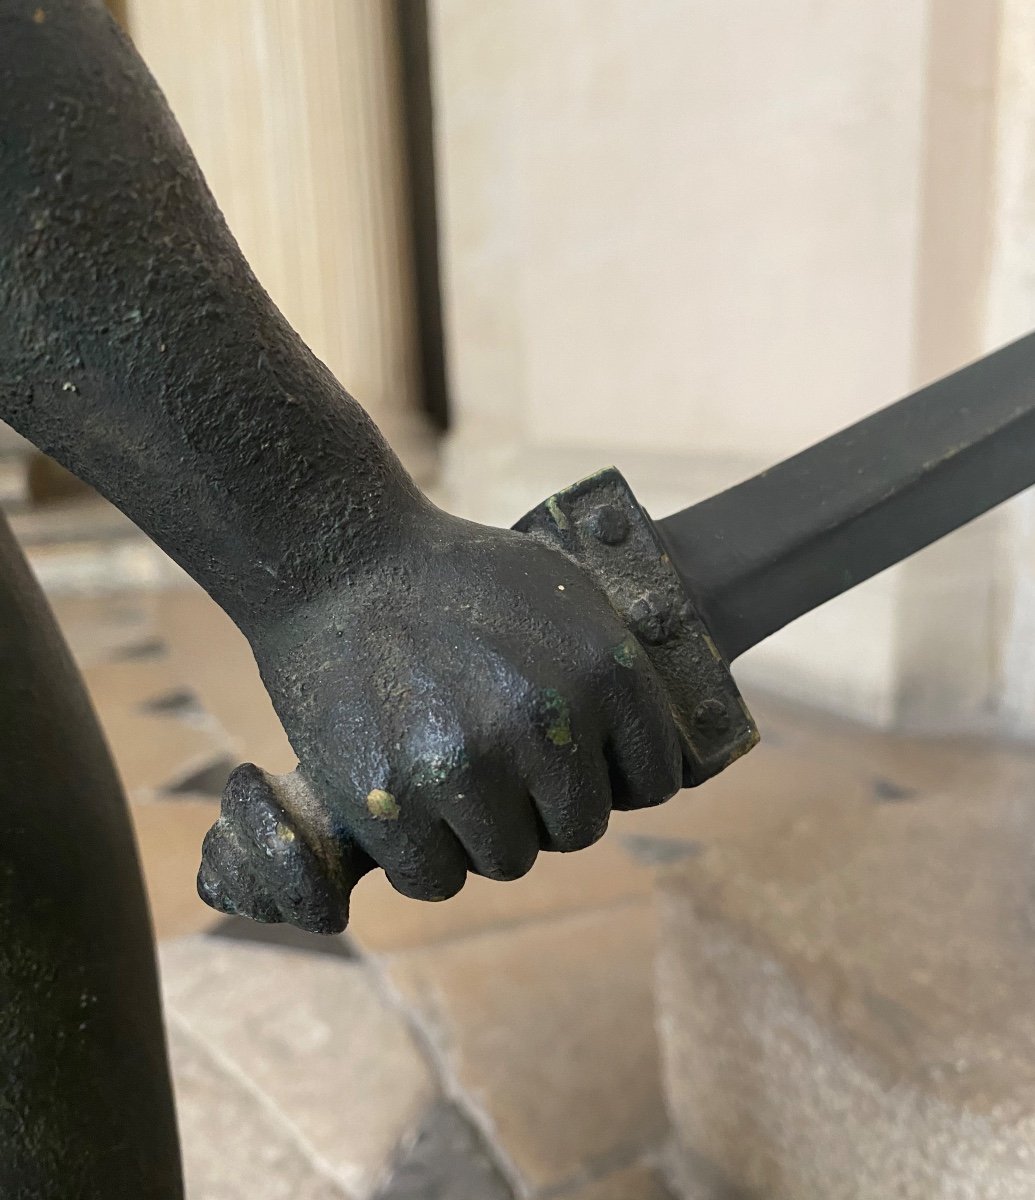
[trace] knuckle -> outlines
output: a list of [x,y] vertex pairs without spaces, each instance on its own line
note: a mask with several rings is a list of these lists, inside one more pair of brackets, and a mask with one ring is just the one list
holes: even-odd
[[646,654],[641,644],[634,634],[627,630],[622,630],[619,637],[607,646],[601,656],[602,662],[611,676],[627,684],[633,684],[643,677],[649,664]]
[[532,844],[527,847],[510,846],[484,861],[479,871],[482,875],[495,881],[508,882],[514,881],[526,875],[533,865],[538,855],[538,846]]
[[514,880],[524,875],[531,869],[539,850],[534,811],[527,792],[513,777],[497,775],[495,779],[482,779],[480,787],[472,791],[464,811],[458,812],[452,826],[476,872],[484,877],[502,881]]
[[436,902],[446,900],[454,896],[463,888],[467,873],[465,868],[440,871],[433,874],[422,872],[415,874],[405,871],[398,871],[386,868],[386,874],[394,889],[408,898],[430,902]]
[[550,848],[563,853],[570,853],[589,848],[603,837],[608,825],[608,819],[601,821],[577,825],[551,833],[551,843]]
[[630,808],[644,808],[657,806],[664,803],[679,791],[681,784],[681,763],[673,763],[668,754],[652,757],[636,766],[627,774],[627,785],[624,806]]
[[548,840],[545,848],[563,852],[572,852],[590,847],[603,836],[608,826],[611,805],[609,796],[604,800],[594,797],[597,802],[590,804],[588,796],[583,795],[574,801],[542,809],[544,824]]
[[682,749],[674,723],[667,711],[657,713],[654,720],[638,719],[625,723],[620,735],[611,745],[612,776],[615,782],[615,806],[624,809],[653,807],[671,798],[682,786]]
[[[446,899],[456,894],[463,886],[466,879],[466,860],[461,848],[445,827],[421,814],[408,824],[401,819],[382,821],[371,818],[364,831],[364,848],[383,869],[396,890],[410,898],[430,901]],[[406,797],[402,797],[398,803],[405,804]]]
[[644,659],[642,650],[634,637],[617,629],[614,636],[604,644],[597,647],[591,655],[587,673],[590,682],[594,687],[608,691],[622,690],[634,684],[642,669]]

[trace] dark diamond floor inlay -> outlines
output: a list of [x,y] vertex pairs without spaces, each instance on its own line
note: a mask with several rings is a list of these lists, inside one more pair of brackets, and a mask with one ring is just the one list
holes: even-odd
[[147,660],[162,657],[168,652],[168,645],[162,638],[153,637],[126,645],[113,652],[110,657],[110,661],[114,662]]
[[203,717],[205,711],[197,695],[189,687],[173,690],[151,697],[139,706],[141,712],[163,716],[174,716],[183,719],[193,719]]
[[198,795],[220,797],[230,774],[239,763],[226,757],[220,757],[175,783],[163,789],[163,796]]
[[695,856],[703,850],[702,843],[690,839],[653,837],[640,835],[622,835],[621,840],[622,846],[633,858],[647,866],[665,866]]
[[376,1195],[376,1200],[514,1200],[513,1192],[494,1163],[480,1135],[453,1104],[441,1099],[428,1110],[414,1144],[397,1161],[387,1183]]
[[898,802],[911,799],[917,795],[916,790],[898,784],[891,780],[883,778],[879,778],[874,781],[873,787],[874,795],[878,800],[886,802]]

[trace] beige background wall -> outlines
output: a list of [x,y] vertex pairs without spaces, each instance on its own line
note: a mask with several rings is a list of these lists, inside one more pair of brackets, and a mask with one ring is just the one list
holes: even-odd
[[[1021,0],[1005,16],[997,0],[728,0],[493,0],[432,0],[448,334],[455,419],[445,479],[459,508],[501,522],[585,470],[616,461],[659,516],[808,444],[1035,324],[1035,304],[1006,277],[1018,269],[1027,283],[1023,246],[1007,248],[1001,185],[1015,173],[1020,139],[998,121],[1003,102],[1024,123],[1020,86],[1035,59],[1004,37],[1002,23],[1026,20]],[[1012,525],[999,513],[797,623],[743,660],[746,679],[884,723],[956,729],[1000,720],[1005,638],[1017,638]],[[1031,686],[1018,679],[1010,711],[1024,711]]]
[[[1035,325],[1035,12],[1026,0],[1002,0],[997,89],[997,117],[994,140],[995,160],[991,261],[986,318],[988,340],[996,342],[1015,337]],[[999,545],[1001,586],[997,595],[997,636],[994,643],[996,670],[995,706],[1000,725],[1030,739],[1035,733],[1035,496],[1030,491],[1007,507]]]

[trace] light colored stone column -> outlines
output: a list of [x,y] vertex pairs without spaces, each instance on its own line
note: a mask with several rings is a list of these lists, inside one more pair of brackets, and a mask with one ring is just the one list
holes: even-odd
[[401,121],[401,72],[393,4],[374,0],[126,0],[126,19],[132,38],[164,90],[235,236],[264,286],[311,347],[373,417],[411,469],[426,479],[432,464],[432,441],[420,411],[420,378],[412,246],[407,207],[407,172]]
[[[990,338],[1003,343],[1035,328],[1035,152],[1035,10],[1024,0],[1000,0],[1002,12],[996,134],[995,223],[987,317]],[[1030,491],[1009,506],[1010,524],[1003,534],[998,578],[1001,624],[996,642],[998,671],[995,701],[1001,723],[1014,734],[1031,739],[1035,730],[1035,492]]]
[[[1000,55],[1000,4],[995,0],[975,4],[968,0],[928,0],[926,59],[916,64],[925,81],[913,345],[913,386],[920,387],[983,355],[1002,341],[988,326],[987,309],[996,215],[996,132]],[[1001,509],[915,556],[899,569],[899,590],[893,636],[894,692],[891,709],[895,725],[939,730],[987,728],[997,682],[994,647],[998,614],[995,593],[1006,513]]]

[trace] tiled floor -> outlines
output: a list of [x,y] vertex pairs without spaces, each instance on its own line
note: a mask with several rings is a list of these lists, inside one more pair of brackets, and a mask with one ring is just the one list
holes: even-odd
[[660,1200],[668,1194],[654,1166],[668,1138],[657,1063],[652,991],[655,873],[709,845],[782,828],[805,810],[863,823],[882,805],[912,803],[974,787],[1014,788],[1035,778],[1032,757],[1019,749],[887,737],[750,697],[763,731],[763,746],[721,778],[654,811],[615,815],[608,836],[592,849],[570,857],[543,856],[526,879],[505,886],[475,879],[450,903],[424,905],[397,897],[379,874],[366,877],[355,892],[350,934],[334,943],[289,936],[287,945],[225,936],[230,927],[196,900],[194,878],[202,835],[216,815],[222,781],[235,763],[250,760],[279,773],[295,764],[241,636],[201,592],[187,588],[98,599],[61,599],[54,605],[90,687],[129,793],[163,958],[192,1200],[276,1197],[483,1200],[519,1196],[575,1200]]

